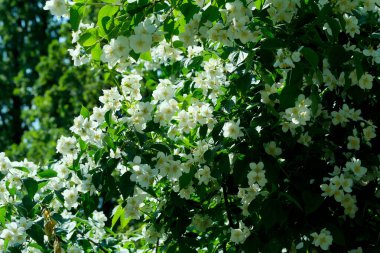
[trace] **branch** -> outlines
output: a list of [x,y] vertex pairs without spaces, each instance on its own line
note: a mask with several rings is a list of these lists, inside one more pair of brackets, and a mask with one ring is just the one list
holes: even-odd
[[225,206],[227,214],[227,217],[229,222],[229,226],[233,228],[235,228],[236,227],[233,222],[232,217],[230,210],[229,201],[228,203],[227,187],[225,182],[223,182],[222,185],[223,194]]
[[79,232],[79,234],[83,236],[83,238],[84,238],[96,246],[100,248],[103,252],[108,253],[110,252],[103,247],[103,246],[98,243],[97,243],[90,238],[85,237],[83,233]]

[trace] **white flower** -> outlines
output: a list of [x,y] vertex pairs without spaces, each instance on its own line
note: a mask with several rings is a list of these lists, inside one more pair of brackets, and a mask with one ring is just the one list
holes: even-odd
[[64,196],[65,204],[64,202],[65,207],[69,209],[74,208],[76,208],[78,205],[77,198],[78,200],[78,192],[76,188],[74,187],[69,189],[64,190],[62,194]]
[[132,35],[129,39],[130,43],[130,47],[137,53],[143,53],[150,50],[152,43],[152,36],[147,34],[135,34],[137,35]]
[[84,251],[77,245],[73,245],[69,247],[68,246],[67,253],[83,253]]
[[0,173],[7,175],[6,174],[10,171],[8,170],[12,169],[12,165],[8,157],[5,156],[5,153],[1,152],[0,155]]
[[95,210],[92,215],[93,216],[92,219],[94,223],[94,225],[99,227],[102,228],[105,226],[105,222],[107,221],[107,217],[105,216],[103,212],[100,212]]
[[356,36],[354,35],[360,33],[360,28],[358,24],[358,19],[354,16],[349,16],[346,14],[344,15],[345,23],[345,29],[348,34],[352,37]]
[[373,81],[374,77],[368,73],[365,73],[360,77],[359,82],[359,87],[365,90],[368,89],[368,90],[372,88],[373,84]]
[[201,169],[200,169],[196,172],[195,176],[199,181],[198,185],[199,184],[203,184],[208,185],[210,181],[214,179],[211,175],[211,173],[210,168],[206,165]]
[[354,158],[353,157],[351,162],[347,162],[346,165],[347,170],[352,171],[355,175],[357,179],[359,179],[365,175],[367,171],[367,168],[361,166],[361,160]]
[[102,51],[101,60],[108,63],[108,68],[112,68],[119,62],[126,59],[129,55],[130,50],[129,43],[130,43],[128,38],[124,36],[120,36],[115,39],[111,39],[110,43],[109,44],[104,46]]
[[78,153],[77,146],[77,139],[76,141],[75,137],[68,137],[62,136],[57,142],[57,144],[56,149],[58,153],[60,153],[65,156],[66,155],[73,156],[71,157],[76,157],[77,151]]
[[312,243],[317,247],[319,247],[324,250],[328,250],[329,246],[332,244],[333,238],[331,235],[331,232],[324,228],[324,230],[323,228],[319,234],[318,234],[315,232],[310,235],[313,237],[313,241]]
[[191,226],[192,225],[198,230],[201,232],[205,232],[212,224],[212,222],[211,218],[207,215],[205,215],[195,214],[192,220]]
[[276,146],[278,145],[273,141],[272,141],[268,143],[266,143],[264,144],[264,148],[266,153],[274,157],[276,157],[282,154],[282,149]]
[[240,123],[240,118],[237,122],[231,121],[225,123],[223,127],[223,135],[225,138],[229,138],[236,139],[240,137],[244,136],[243,132],[241,131],[242,127],[239,127]]
[[375,131],[376,126],[370,125],[368,126],[367,127],[363,129],[363,134],[365,141],[369,142],[372,139],[376,137],[376,129]]
[[251,186],[255,184],[256,183],[260,185],[262,188],[267,183],[267,179],[265,177],[264,164],[261,162],[257,163],[259,164],[254,163],[250,163],[249,166],[251,169],[247,176],[249,185]]
[[9,240],[9,244],[11,245],[18,244],[22,244],[26,239],[26,232],[25,228],[16,222],[12,222],[6,225],[6,229],[4,229],[0,235],[1,238],[7,240]]
[[48,0],[43,8],[45,10],[50,10],[51,13],[56,16],[60,17],[64,15],[68,14],[68,10],[66,6],[66,1],[64,0]]
[[239,227],[240,228],[236,229],[231,228],[231,235],[230,240],[235,243],[237,244],[241,244],[249,237],[250,233],[249,228],[245,226],[243,222],[241,222],[239,223]]
[[152,95],[155,101],[169,100],[174,97],[175,93],[175,90],[171,81],[167,79],[159,79],[159,83],[154,91]]
[[348,141],[347,148],[350,149],[359,150],[360,148],[360,139],[358,137],[354,136],[350,136],[348,137]]

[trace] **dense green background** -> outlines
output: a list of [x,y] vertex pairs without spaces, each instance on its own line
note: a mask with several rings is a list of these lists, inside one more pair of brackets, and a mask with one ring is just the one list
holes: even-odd
[[55,144],[60,135],[67,134],[75,116],[79,113],[81,106],[84,105],[89,108],[93,107],[96,103],[102,88],[107,86],[100,75],[86,67],[74,67],[67,51],[72,46],[70,37],[71,33],[68,25],[60,29],[63,20],[58,20],[42,8],[46,1],[42,0],[21,1],[17,0],[0,1],[0,55],[2,64],[0,64],[0,152],[5,152],[11,158],[15,160],[27,159],[36,162],[44,162],[55,158]]

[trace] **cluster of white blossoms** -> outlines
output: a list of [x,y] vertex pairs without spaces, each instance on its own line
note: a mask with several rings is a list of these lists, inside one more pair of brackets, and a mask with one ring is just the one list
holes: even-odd
[[202,125],[207,125],[208,129],[212,130],[216,122],[213,115],[213,107],[209,103],[193,101],[192,105],[187,108],[187,111],[181,110],[175,118],[178,123],[178,129],[179,133],[184,133],[188,134],[192,129],[196,128],[197,124]]
[[263,162],[258,162],[260,163],[250,163],[249,166],[251,170],[247,175],[248,180],[248,184],[251,186],[257,183],[260,187],[264,187],[266,185],[267,181],[265,174],[264,166]]
[[275,94],[276,94],[278,89],[282,86],[280,83],[275,83],[271,85],[265,84],[264,89],[265,90],[260,91],[261,98],[261,102],[265,104],[270,104],[277,103],[279,102],[278,98],[276,101],[273,101],[270,97],[270,95]]
[[337,111],[332,111],[331,113],[332,121],[333,125],[337,125],[339,124],[344,127],[349,121],[350,120],[352,120],[354,122],[360,120],[362,120],[361,114],[361,110],[360,109],[356,110],[353,108],[348,108],[350,107],[346,104],[343,104],[342,108]]
[[66,0],[49,0],[47,1],[46,1],[45,5],[43,8],[44,10],[48,10],[54,15],[58,17],[68,15],[68,7],[67,9],[68,1]]
[[210,182],[211,181],[215,179],[211,176],[211,172],[210,167],[209,168],[206,164],[204,167],[200,169],[196,172],[195,176],[198,180],[199,181],[198,184],[201,184],[208,185]]
[[345,29],[346,33],[347,33],[352,37],[356,36],[354,35],[360,33],[360,27],[358,24],[358,20],[355,16],[351,15],[344,14],[345,25]]
[[[4,245],[4,241],[8,241],[9,242],[9,246],[11,246],[19,244],[23,244],[26,240],[27,235],[26,231],[31,225],[31,223],[29,222],[23,224],[19,221],[14,221],[16,222],[12,222],[5,225],[5,229],[1,231],[0,237],[1,237],[0,241],[0,245]],[[26,221],[24,217],[24,221]]]
[[298,97],[294,107],[288,108],[285,110],[285,114],[283,114],[283,118],[286,121],[282,122],[282,129],[285,133],[289,130],[293,135],[295,134],[295,130],[297,127],[304,126],[308,123],[307,122],[311,120],[312,113],[310,109],[310,108],[312,101],[308,98],[305,97],[305,95],[301,94]]
[[155,183],[154,182],[155,177],[158,173],[156,169],[152,169],[148,164],[137,164],[132,167],[132,170],[131,181],[137,182],[141,187],[146,188],[147,188]]
[[245,240],[249,237],[251,233],[249,228],[241,221],[239,223],[239,228],[233,229],[235,228],[231,228],[230,231],[231,235],[230,238],[231,242],[233,242],[237,244],[241,244],[245,242]]
[[5,153],[1,152],[0,155],[0,172],[5,175],[9,172],[12,167],[12,166],[11,162],[8,157],[5,156]]
[[[191,217],[187,217],[186,232],[197,233],[197,239],[221,230],[230,239],[213,244],[226,243],[233,252],[235,244],[243,244],[251,234],[256,232],[250,220],[253,214],[252,201],[267,197],[273,184],[267,176],[263,161],[248,163],[253,148],[258,150],[282,167],[290,164],[284,136],[289,131],[297,142],[303,144],[332,142],[331,134],[320,135],[313,127],[328,131],[343,128],[348,130],[338,145],[346,149],[343,169],[338,168],[321,183],[322,197],[333,197],[344,209],[344,217],[356,218],[361,201],[357,201],[354,193],[370,181],[374,166],[361,155],[364,148],[371,148],[378,128],[365,118],[368,112],[361,111],[347,88],[356,88],[365,94],[375,89],[378,79],[370,68],[361,71],[354,63],[356,56],[362,57],[363,67],[367,67],[365,61],[372,61],[372,67],[380,62],[380,48],[373,45],[349,44],[368,32],[363,32],[362,13],[371,12],[376,18],[379,14],[379,0],[348,0],[318,1],[319,9],[329,3],[336,16],[322,21],[328,36],[326,43],[333,46],[331,39],[339,33],[345,33],[350,42],[342,47],[351,57],[338,68],[324,58],[319,71],[320,58],[316,57],[313,71],[308,72],[310,59],[302,46],[294,51],[285,46],[277,49],[270,83],[261,74],[261,58],[254,54],[261,49],[260,39],[276,38],[277,31],[292,21],[302,9],[300,0],[236,1],[225,3],[225,10],[209,1],[188,2],[178,8],[164,1],[149,2],[147,14],[142,22],[128,12],[135,1],[130,0],[127,8],[125,1],[102,1],[105,8],[112,6],[116,12],[108,17],[122,28],[104,37],[94,32],[94,46],[84,46],[80,38],[85,32],[98,31],[102,23],[85,24],[80,21],[72,41],[77,46],[69,51],[75,66],[94,61],[117,72],[115,80],[121,80],[120,86],[105,90],[98,100],[103,104],[93,109],[91,113],[83,109],[70,129],[75,137],[60,137],[56,150],[63,158],[37,172],[37,166],[26,162],[13,163],[0,152],[0,208],[9,205],[20,207],[27,203],[48,205],[54,215],[63,219],[55,224],[66,232],[63,239],[69,243],[63,247],[68,252],[85,252],[79,241],[86,240],[91,246],[87,251],[96,251],[104,241],[118,244],[110,249],[125,253],[133,240],[161,246],[173,233],[167,222],[176,207],[170,206],[175,200]],[[32,252],[28,244],[34,240],[28,234],[30,227],[42,221],[35,207],[36,218],[6,218],[0,237],[0,250],[4,250],[5,240],[10,245],[25,245],[25,252]],[[302,85],[292,99],[294,106],[283,111],[281,99],[275,99],[283,86],[284,81],[300,64],[308,64],[304,69]],[[269,126],[255,126],[262,144],[256,146],[250,142],[251,125],[247,126],[246,112],[250,115],[251,111],[267,120]],[[325,228],[318,233],[312,228],[310,237],[315,247],[328,251],[333,239],[331,233]],[[48,0],[44,8],[58,16],[67,15],[70,4],[64,0]],[[235,77],[243,73],[261,78],[266,82],[249,80],[241,97],[236,98]],[[123,228],[133,218],[134,224],[149,223],[133,237],[126,233],[114,233],[119,218]],[[231,170],[225,176],[218,166],[218,157],[227,150],[230,160],[222,165]],[[325,95],[340,96],[344,101],[334,101],[328,110],[321,107],[327,103]],[[110,217],[99,210],[109,201],[116,205]],[[246,109],[247,101],[258,101],[262,102],[257,109]],[[88,52],[99,48],[98,59],[92,59]],[[237,160],[246,167],[244,175],[239,174]],[[211,215],[212,210],[219,211],[219,205],[227,210],[220,210],[220,217]],[[233,208],[239,206],[243,211],[230,213],[229,204]],[[340,212],[329,206],[321,206],[335,214]],[[253,15],[261,10],[268,19]],[[233,54],[246,55],[235,62]],[[271,118],[265,118],[266,109],[271,109]],[[77,6],[89,6],[81,1],[72,3]],[[284,131],[269,135],[277,127]],[[323,50],[312,46],[318,56]],[[328,160],[329,156],[321,153],[319,158]],[[230,102],[232,109],[224,106],[223,102]],[[232,181],[241,176],[242,180],[237,184]],[[221,187],[221,181],[233,186]],[[349,252],[363,252],[360,247]],[[11,213],[20,216],[16,207]],[[332,158],[328,163],[337,166]],[[90,202],[99,206],[84,205]],[[112,229],[107,227],[111,221]],[[377,98],[373,95],[370,102]]]
[[317,247],[319,247],[324,250],[328,250],[331,244],[332,244],[333,238],[330,231],[325,228],[321,230],[320,233],[314,232],[311,235],[313,239],[313,241],[312,243]]
[[[347,162],[346,166],[343,170],[344,173],[339,174],[340,169],[336,169],[333,177],[329,178],[329,184],[323,184],[320,186],[322,191],[323,191],[322,196],[334,197],[334,198],[344,209],[344,214],[350,216],[348,217],[354,218],[358,208],[356,204],[356,197],[351,194],[354,183],[353,179],[358,180],[366,173],[366,168],[362,167],[360,160],[353,158],[352,162]],[[360,177],[356,176],[360,174]]]
[[380,48],[378,45],[378,47],[375,51],[375,49],[371,47],[363,50],[362,52],[364,56],[373,58],[372,59],[371,63],[373,64],[371,65],[380,64]]
[[268,10],[268,12],[270,16],[272,21],[275,23],[283,22],[290,23],[293,18],[297,13],[298,11],[298,7],[300,7],[300,0],[291,0],[287,1],[277,0],[268,0],[264,2],[270,6]]
[[62,154],[68,161],[76,159],[77,155],[79,151],[77,141],[78,140],[74,137],[67,137],[63,136],[57,141],[57,145],[56,148],[57,152]]
[[144,205],[145,195],[141,193],[137,193],[132,197],[127,198],[126,202],[127,202],[126,206],[124,208],[125,212],[125,216],[132,219],[140,219],[142,213],[140,210]]
[[62,194],[64,198],[65,203],[65,207],[69,209],[78,207],[78,199],[79,195],[78,194],[78,190],[75,188],[77,187],[71,187],[71,188],[64,190]]
[[[157,46],[152,48],[151,51],[152,63],[148,61],[144,61],[145,63],[146,64],[153,65],[156,69],[159,68],[159,65],[162,64],[166,65],[172,63],[179,61],[180,61],[184,58],[183,53],[183,52],[178,49],[172,47],[166,40],[161,40]],[[147,69],[150,69],[153,68],[148,66]]]
[[249,27],[249,25],[252,20],[252,16],[253,2],[251,2],[245,7],[241,1],[235,0],[237,1],[226,3],[225,7],[227,12],[226,21],[227,19],[225,26],[219,23],[216,25],[209,25],[209,29],[210,28],[207,32],[208,37],[213,41],[222,43],[227,46],[232,46],[235,39],[236,40],[240,40],[241,43],[246,44],[250,42],[257,42],[261,34],[261,30],[256,30],[252,31]]
[[276,55],[276,59],[273,65],[274,67],[278,67],[282,69],[294,68],[295,66],[294,62],[295,63],[299,62],[301,59],[301,55],[300,50],[302,49],[301,47],[298,51],[290,52],[289,50],[283,49],[278,49]]
[[223,127],[223,135],[225,138],[229,138],[236,139],[245,135],[243,134],[242,130],[243,128],[239,126],[240,124],[240,118],[237,122],[231,121],[226,122]]
[[210,99],[213,103],[215,105],[218,97],[224,94],[224,88],[229,86],[229,82],[226,77],[226,73],[228,70],[229,66],[222,63],[220,59],[209,58],[209,60],[202,63],[204,71],[196,72],[194,79],[194,87],[202,90],[204,96]]
[[[222,23],[221,22],[214,24],[210,21],[201,23],[202,15],[198,13],[193,16],[185,26],[185,31],[179,34],[179,38],[183,43],[185,47],[194,46],[201,39],[207,39],[218,44],[228,46],[232,46],[235,40],[239,40],[241,43],[246,44],[250,42],[257,42],[260,38],[262,34],[260,30],[253,30],[248,26],[252,21],[252,11],[254,8],[254,3],[250,2],[246,7],[241,1],[238,0],[226,3],[225,10],[221,10],[226,14],[226,22]],[[204,8],[208,7],[207,4]]]
[[153,42],[157,40],[161,40],[162,31],[159,31],[157,28],[159,22],[155,16],[148,17],[142,22],[135,26],[134,33],[128,37],[124,36],[119,36],[116,38],[112,38],[109,43],[103,47],[101,58],[103,62],[107,63],[109,68],[114,68],[118,63],[121,67],[135,61],[130,55],[131,49],[137,54],[145,53],[150,50]]
[[192,219],[192,221],[191,225],[195,227],[198,231],[202,232],[206,232],[206,231],[212,224],[212,218],[207,215],[205,215],[195,214]]

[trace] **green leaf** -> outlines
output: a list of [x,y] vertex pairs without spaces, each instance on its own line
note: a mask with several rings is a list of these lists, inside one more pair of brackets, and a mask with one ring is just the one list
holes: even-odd
[[340,32],[341,28],[339,21],[334,18],[328,17],[327,20],[327,22],[329,26],[330,27],[332,32],[332,37],[333,35],[334,39],[337,39]]
[[102,49],[100,43],[97,43],[92,47],[91,52],[91,56],[92,60],[96,61],[100,61],[102,53]]
[[370,35],[370,38],[376,39],[380,39],[380,32],[378,31],[379,32],[375,32]]
[[184,16],[186,21],[187,24],[190,20],[194,15],[194,14],[199,13],[200,9],[198,6],[191,3],[185,3],[180,5],[179,4],[179,8],[181,12]]
[[7,210],[7,206],[3,206],[1,207],[0,208],[0,223],[2,226],[3,228],[5,225]]
[[79,39],[79,42],[82,46],[87,47],[93,46],[96,42],[97,43],[98,38],[97,33],[97,29],[95,28],[89,28],[91,29],[87,29],[86,32],[81,35]]
[[165,33],[164,35],[166,40],[169,41],[170,41],[173,35],[174,31],[175,21],[174,22],[173,18],[169,18],[165,20],[163,25],[163,29]]
[[123,215],[120,216],[120,225],[121,229],[124,229],[132,219],[130,218],[132,217],[128,217],[128,219],[124,214],[123,212]]
[[220,19],[220,15],[219,8],[215,6],[211,5],[202,13],[201,23],[203,23],[207,21],[207,20],[212,22]]
[[109,112],[108,110],[105,114],[105,120],[108,126],[112,126],[113,121],[112,120],[112,111],[110,110]]
[[73,217],[72,220],[77,222],[81,224],[85,224],[86,225],[91,226],[89,222],[86,220],[79,217]]
[[303,211],[303,209],[301,205],[294,197],[289,194],[285,192],[281,192],[280,191],[279,196],[283,196],[291,202],[301,210],[299,211]]
[[171,153],[170,149],[167,145],[160,143],[156,143],[149,146],[150,149],[154,149],[162,152],[166,154],[167,155],[169,155]]
[[225,175],[227,175],[229,174],[231,169],[229,156],[228,155],[227,153],[220,153],[222,154],[218,154],[215,158],[217,164],[216,168],[212,168],[214,169],[210,172],[214,175],[215,171],[217,176],[219,173],[220,172]]
[[127,197],[133,196],[134,191],[135,183],[130,180],[130,175],[131,177],[132,173],[128,171],[121,176],[119,184],[119,189],[124,199],[129,198]]
[[353,52],[354,59],[354,63],[356,71],[357,79],[359,80],[362,75],[364,74],[363,63],[364,57],[362,53],[357,52]]
[[194,173],[185,173],[187,174],[182,174],[180,178],[179,179],[179,185],[181,189],[187,188],[187,187],[190,183],[191,182],[194,175]]
[[276,49],[286,47],[286,43],[282,40],[274,38],[270,38],[265,40],[261,43],[261,48],[264,49]]
[[42,227],[35,223],[26,231],[29,236],[40,245],[45,248],[44,240],[44,236],[45,234],[42,228]]
[[311,107],[312,113],[315,115],[318,111],[319,105],[321,101],[321,99],[318,92],[314,92],[308,97],[310,98],[312,102]]
[[37,202],[34,202],[32,198],[28,195],[25,195],[22,199],[22,203],[25,208],[28,212],[32,210],[36,203]]
[[29,173],[29,169],[25,167],[12,167],[14,168],[24,172]]
[[110,28],[111,30],[112,20],[113,16],[119,11],[119,6],[105,5],[100,10],[98,14],[98,21],[99,31],[99,35],[103,37],[108,37],[108,34]]
[[80,113],[81,116],[83,116],[83,118],[88,118],[90,117],[90,113],[87,108],[82,105]]
[[262,204],[261,213],[260,211],[261,219],[261,223],[264,227],[266,231],[269,231],[273,226],[278,224],[279,225],[283,224],[286,221],[287,217],[287,211],[286,209],[282,207],[281,202],[276,199],[266,199]]
[[139,58],[147,61],[151,61],[152,60],[151,56],[150,51],[147,51],[147,52],[140,54]]
[[331,232],[331,234],[333,238],[334,244],[340,245],[342,246],[346,246],[346,242],[344,232],[342,229],[337,226],[333,224],[329,224],[325,227]]
[[265,0],[256,0],[254,1],[255,5],[256,9],[257,9],[261,10],[265,2]]
[[189,69],[199,68],[200,67],[202,62],[203,62],[203,56],[198,56],[188,59],[185,60],[184,66]]
[[38,190],[38,185],[37,181],[31,178],[27,178],[23,180],[23,183],[27,191],[30,198],[33,199],[33,198],[35,194]]
[[240,92],[242,95],[246,94],[248,89],[249,89],[251,85],[252,79],[251,75],[247,73],[247,74],[242,75],[235,81],[234,82],[236,87]]
[[116,210],[112,218],[111,229],[113,228],[116,223],[120,218],[123,214],[124,216],[124,208],[120,205],[119,205]]
[[106,134],[103,139],[103,140],[107,145],[109,147],[113,149],[115,149],[115,145],[113,140],[112,139],[109,134]]
[[51,169],[47,169],[47,170],[40,171],[37,175],[41,178],[50,178],[55,177],[57,176],[57,172],[55,170]]
[[302,83],[303,79],[303,68],[302,63],[297,63],[295,67],[288,74],[285,86],[282,90],[280,96],[280,106],[282,110],[284,110],[295,105],[295,101],[301,92]]
[[302,55],[306,58],[307,61],[311,64],[314,69],[317,69],[318,67],[319,58],[316,52],[312,49],[307,47],[303,47],[301,50]]
[[321,206],[324,201],[324,200],[319,194],[312,192],[308,191],[304,191],[303,193],[302,191],[302,196],[304,203],[304,209],[307,214],[309,214],[315,211]]
[[70,23],[73,30],[76,31],[78,30],[80,22],[82,18],[85,7],[81,5],[72,5],[70,9]]
[[206,124],[200,127],[199,128],[199,135],[201,139],[205,139],[206,135],[207,136],[208,127]]

